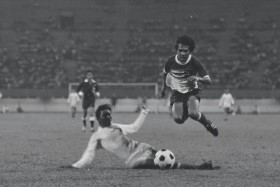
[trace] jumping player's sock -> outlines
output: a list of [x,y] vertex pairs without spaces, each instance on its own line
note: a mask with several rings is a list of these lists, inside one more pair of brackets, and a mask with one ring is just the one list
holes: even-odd
[[196,120],[199,122],[203,125],[204,125],[204,126],[207,130],[208,131],[215,136],[218,136],[219,132],[218,134],[218,130],[216,126],[209,120],[207,120],[207,119],[203,113],[200,113],[200,117]]
[[90,117],[89,120],[90,120],[91,128],[95,127],[94,126],[95,117],[94,119],[94,117]]
[[207,119],[204,114],[200,112],[200,117],[196,120],[205,126],[209,124],[209,122],[212,123],[208,120]]

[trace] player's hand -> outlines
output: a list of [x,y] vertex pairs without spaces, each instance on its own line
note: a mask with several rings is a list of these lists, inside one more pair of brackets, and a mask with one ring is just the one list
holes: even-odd
[[157,99],[160,99],[164,97],[165,95],[166,90],[162,90],[157,96]]
[[100,97],[100,93],[99,92],[95,92],[95,95],[98,99]]
[[81,91],[79,92],[78,93],[78,94],[81,99],[84,95],[85,94]]
[[196,82],[200,79],[196,76],[191,76],[187,78],[187,81],[194,82]]
[[148,114],[149,110],[146,106],[147,105],[142,105],[141,109],[142,107],[142,111],[144,114]]

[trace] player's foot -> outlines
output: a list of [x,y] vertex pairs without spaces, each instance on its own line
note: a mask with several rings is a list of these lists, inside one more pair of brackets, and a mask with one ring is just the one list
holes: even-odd
[[213,135],[216,137],[218,136],[218,131],[217,126],[216,126],[210,121],[209,120],[207,125],[205,125],[205,127],[207,130],[208,131]]
[[229,119],[226,118],[223,120],[227,121]]
[[86,128],[84,127],[82,127],[82,131],[85,132],[86,130]]
[[212,162],[213,161],[208,161],[200,165],[199,169],[208,170],[213,170],[214,168]]
[[94,132],[96,130],[93,128],[91,128],[91,132]]

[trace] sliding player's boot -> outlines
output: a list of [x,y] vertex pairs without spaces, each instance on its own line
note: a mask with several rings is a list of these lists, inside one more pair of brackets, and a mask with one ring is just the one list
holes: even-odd
[[206,131],[208,131],[213,135],[216,137],[217,137],[219,133],[218,132],[217,126],[215,126],[212,122],[208,120],[208,124],[203,126],[208,130]]
[[208,170],[213,170],[214,168],[212,162],[213,161],[208,161],[199,166],[199,169]]

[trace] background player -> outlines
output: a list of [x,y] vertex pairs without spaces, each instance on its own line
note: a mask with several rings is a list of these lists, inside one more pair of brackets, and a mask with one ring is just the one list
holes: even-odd
[[162,89],[159,94],[159,98],[164,98],[167,86],[171,87],[173,93],[170,99],[170,103],[172,107],[172,111],[173,117],[175,122],[179,124],[183,124],[187,119],[189,117],[199,122],[209,131],[215,136],[218,136],[218,129],[211,121],[207,119],[203,113],[199,111],[200,96],[199,95],[201,90],[198,86],[198,82],[205,84],[210,84],[211,80],[207,72],[204,67],[201,63],[196,57],[191,54],[195,48],[195,42],[189,35],[184,35],[177,38],[175,47],[177,54],[170,57],[166,60],[163,71],[162,84]]
[[[140,114],[133,124],[127,125],[117,124],[112,122],[111,111],[112,111],[110,105],[105,104],[98,107],[96,111],[96,117],[98,121],[100,126],[97,131],[93,133],[90,139],[87,147],[80,160],[70,166],[65,166],[62,168],[83,168],[89,166],[93,162],[96,152],[97,148],[103,148],[108,151],[114,154],[121,159],[125,160],[125,164],[130,168],[156,168],[154,164],[154,158],[157,151],[150,145],[148,144],[129,139],[126,135],[128,134],[132,134],[138,131],[143,124],[149,111],[144,107],[142,107]],[[186,164],[176,163],[173,168],[175,169],[179,168],[184,169],[214,169],[211,161],[203,163],[202,165],[190,165]]]
[[224,109],[225,117],[225,121],[229,120],[228,119],[228,115],[233,113],[234,111],[233,109],[234,101],[231,93],[229,93],[229,89],[225,89],[225,91],[222,96],[220,100],[219,106],[220,108],[223,107]]
[[83,122],[83,126],[82,131],[85,131],[86,129],[86,119],[88,111],[89,111],[90,118],[89,119],[91,126],[91,130],[93,133],[94,129],[94,119],[95,121],[94,115],[95,99],[100,97],[100,95],[98,85],[94,79],[93,81],[93,72],[89,70],[89,71],[86,72],[86,79],[82,82],[81,82],[77,88],[77,93],[81,96],[83,97],[82,107],[83,109],[83,119],[82,117]]
[[76,93],[74,89],[73,89],[69,95],[67,102],[68,102],[71,108],[71,112],[72,118],[75,118],[75,116],[77,104],[78,103],[80,99],[79,100],[79,95]]

